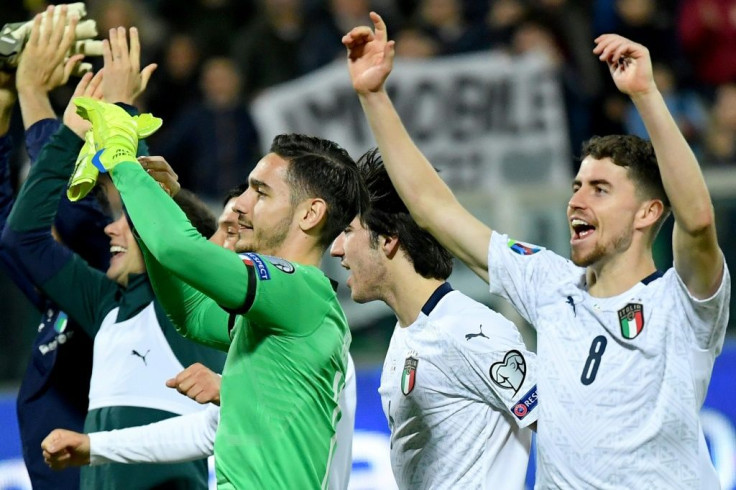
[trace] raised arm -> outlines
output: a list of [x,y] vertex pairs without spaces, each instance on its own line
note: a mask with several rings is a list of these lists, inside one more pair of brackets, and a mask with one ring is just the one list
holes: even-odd
[[[45,13],[35,16],[29,39],[23,51],[16,75],[16,81],[21,107],[21,112],[25,129],[44,119],[56,119],[48,94],[53,89],[66,83],[75,67],[85,57],[79,53],[64,60],[75,39],[75,31],[78,21],[76,15],[67,20],[68,8],[65,4],[59,7],[49,6]],[[58,15],[54,16],[55,7],[59,10]]]
[[[105,277],[103,273],[95,270],[52,237],[51,229],[55,219],[60,198],[82,143],[81,139],[67,126],[63,126],[43,148],[36,164],[32,168],[26,181],[21,189],[2,235],[2,246],[22,268],[31,280],[51,299],[93,335],[93,329],[101,319],[97,318],[103,298],[111,298],[117,288],[116,284]],[[94,78],[88,73],[82,78],[75,93],[91,95],[94,91]],[[69,284],[74,284],[76,288],[70,291]]]
[[[0,71],[0,234],[4,229],[14,202],[13,196],[14,192],[10,172],[10,157],[12,149],[12,140],[8,133],[13,110],[17,97],[14,87],[14,81],[11,74]],[[0,248],[0,262],[8,275],[32,303],[39,309],[43,307],[43,301],[32,283],[27,276],[25,272],[5,249]]]
[[714,211],[710,196],[697,160],[666,106],[663,98],[653,80],[650,54],[646,47],[614,34],[605,34],[597,38],[594,53],[607,64],[617,88],[630,97],[640,114],[646,127],[655,151],[665,191],[670,201],[675,221],[673,236],[673,251],[675,268],[692,295],[703,300],[716,292],[721,282],[723,270],[723,257],[717,242]]
[[487,258],[491,230],[463,207],[414,143],[402,123],[385,89],[385,81],[392,69],[394,54],[394,41],[388,41],[386,25],[378,14],[372,12],[373,29],[364,26],[355,28],[343,37],[342,41],[348,52],[348,67],[353,86],[358,95],[389,175],[394,185],[416,222],[431,233],[444,246],[488,283]]
[[228,326],[229,314],[210,298],[200,291],[196,289],[162,265],[150,251],[143,240],[139,238],[138,242],[144,258],[148,275],[157,298],[174,326],[179,333],[190,340],[225,351],[229,350],[230,342]]
[[[99,170],[110,172],[115,185],[119,190],[129,216],[141,240],[150,278],[160,300],[178,330],[192,339],[213,345],[227,340],[227,314],[221,307],[236,309],[243,307],[248,289],[249,271],[236,254],[207,241],[191,224],[184,213],[135,158],[142,123],[146,121],[157,128],[155,118],[150,117],[134,120],[117,106],[101,103],[89,98],[75,99],[80,114],[93,123],[94,142],[98,151],[92,161]],[[140,53],[137,31],[131,28],[129,45],[125,29],[112,29],[109,41],[104,46],[105,71],[111,63],[123,78],[129,80],[128,86],[145,85],[152,69],[150,65],[139,73]],[[190,319],[194,317],[200,319],[197,327]],[[215,327],[218,332],[208,332]]]

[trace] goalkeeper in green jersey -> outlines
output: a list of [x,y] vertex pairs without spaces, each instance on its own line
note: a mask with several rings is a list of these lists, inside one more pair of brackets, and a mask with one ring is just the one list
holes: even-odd
[[351,335],[332,282],[317,268],[328,245],[363,208],[368,198],[356,164],[340,146],[322,139],[295,134],[276,136],[269,153],[259,162],[248,178],[249,189],[234,204],[243,228],[237,248],[252,251],[240,255],[211,243],[194,229],[177,206],[136,161],[136,122],[115,106],[84,98],[77,98],[78,113],[92,122],[98,152],[92,161],[103,171],[109,171],[139,236],[149,274],[156,294],[176,327],[187,338],[228,351],[221,387],[221,420],[214,443],[218,488],[310,489],[327,487],[329,461],[335,449],[335,428],[340,416],[337,400],[344,384]]

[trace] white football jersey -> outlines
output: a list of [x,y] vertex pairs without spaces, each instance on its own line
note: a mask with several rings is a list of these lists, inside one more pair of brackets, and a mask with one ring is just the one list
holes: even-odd
[[674,269],[648,277],[623,294],[599,299],[586,293],[585,270],[546,249],[512,240],[494,232],[490,241],[488,260],[491,293],[507,298],[537,330],[539,405],[537,477],[536,489],[600,489],[719,489],[718,480],[707,450],[699,418],[715,359],[722,347],[729,314],[730,278],[726,265],[719,291],[706,301],[693,298]]
[[445,282],[430,298],[413,324],[403,328],[396,325],[384,363],[379,391],[390,428],[391,464],[399,489],[443,488],[448,489],[523,489],[531,442],[531,431],[525,428],[537,420],[536,364],[535,355],[527,350],[515,325],[498,313],[458,292]]

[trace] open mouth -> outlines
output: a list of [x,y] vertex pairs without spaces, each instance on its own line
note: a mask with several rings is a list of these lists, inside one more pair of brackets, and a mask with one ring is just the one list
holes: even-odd
[[578,218],[574,218],[570,220],[571,227],[573,234],[572,238],[574,242],[576,240],[581,240],[591,235],[595,230],[595,226],[591,225],[586,221]]
[[117,245],[112,245],[110,248],[110,253],[113,258],[121,254],[123,254],[127,252],[127,248]]

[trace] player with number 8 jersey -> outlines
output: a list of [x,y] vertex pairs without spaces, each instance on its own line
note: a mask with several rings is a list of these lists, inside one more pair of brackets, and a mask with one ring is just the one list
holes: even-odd
[[[571,261],[535,246],[517,242],[494,231],[464,208],[411,139],[386,92],[385,82],[393,66],[394,47],[382,18],[372,12],[373,29],[359,26],[344,36],[351,78],[393,184],[416,221],[490,286],[490,292],[510,300],[517,311],[537,329],[538,391],[539,395],[537,489],[714,489],[720,485],[711,462],[699,418],[716,355],[721,351],[729,316],[730,276],[717,239],[714,208],[700,166],[668,109],[654,79],[649,49],[615,34],[603,34],[594,40],[593,54],[606,64],[617,88],[629,97],[645,123],[651,142],[628,134],[594,137],[583,145],[581,162],[567,207]],[[659,275],[652,250],[655,237],[671,212],[675,222],[672,236],[673,266]]]
[[539,408],[537,481],[546,483],[541,488],[577,488],[581,481],[593,488],[718,488],[718,480],[710,461],[696,407],[702,406],[716,355],[720,352],[727,324],[730,280],[726,269],[719,291],[703,302],[692,297],[674,269],[648,276],[623,293],[603,298],[591,296],[585,288],[585,269],[548,250],[534,246],[534,253],[518,253],[507,236],[493,232],[488,255],[491,292],[509,300],[538,331],[537,354],[539,358],[554,360],[538,371],[539,396],[542,401]]

